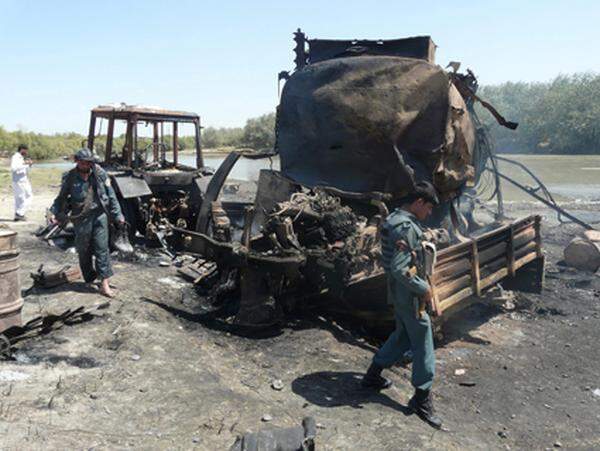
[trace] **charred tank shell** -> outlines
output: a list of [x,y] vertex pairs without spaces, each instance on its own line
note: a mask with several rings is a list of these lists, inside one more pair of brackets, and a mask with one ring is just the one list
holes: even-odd
[[432,181],[445,200],[454,197],[467,182],[472,181],[474,174],[472,163],[475,140],[474,126],[464,101],[444,70],[425,59],[370,54],[356,56],[345,56],[322,60],[300,67],[287,81],[283,90],[279,109],[278,144],[281,161],[281,169],[284,175],[309,186],[324,184],[350,191],[392,191],[407,187],[407,180],[398,166],[398,160],[394,152],[394,143],[415,174],[415,179]]

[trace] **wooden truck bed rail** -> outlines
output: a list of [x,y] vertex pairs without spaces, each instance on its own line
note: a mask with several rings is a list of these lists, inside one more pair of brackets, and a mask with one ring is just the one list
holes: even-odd
[[[543,280],[543,264],[544,258],[541,248],[540,225],[540,217],[536,215],[521,219],[486,233],[469,241],[451,246],[438,252],[437,261],[434,267],[432,282],[434,294],[433,312],[437,317],[470,296],[480,296],[483,291],[491,287],[503,279],[508,278],[507,282],[512,286],[516,283],[521,288],[539,291]],[[517,272],[534,262],[536,266],[533,271],[526,274],[517,274]]]

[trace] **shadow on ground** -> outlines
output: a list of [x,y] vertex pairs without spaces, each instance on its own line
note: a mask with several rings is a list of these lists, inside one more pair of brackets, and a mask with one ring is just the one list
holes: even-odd
[[229,316],[227,306],[223,306],[211,311],[201,312],[193,312],[145,297],[140,300],[154,305],[179,318],[192,323],[196,323],[210,329],[229,333],[243,337],[257,339],[270,338],[283,334],[281,327],[275,326],[271,328],[264,328],[258,329],[231,324],[224,319]]
[[353,345],[372,352],[377,351],[377,343],[368,342],[362,329],[347,328],[345,323],[340,323],[337,318],[328,316],[322,312],[317,312],[313,309],[288,317],[281,323],[268,328],[255,328],[233,324],[225,319],[236,314],[231,305],[223,304],[218,308],[208,311],[196,312],[184,309],[148,298],[142,298],[142,301],[155,305],[177,317],[189,322],[200,324],[210,329],[230,333],[241,337],[259,339],[272,338],[283,334],[285,329],[297,331],[312,329],[321,329],[330,332],[338,342]]
[[77,281],[69,283],[64,283],[58,286],[50,288],[40,288],[33,285],[31,287],[22,290],[22,296],[26,297],[32,294],[38,294],[51,295],[63,292],[69,292],[91,294],[99,294],[99,290],[97,286],[88,284],[88,283],[81,281]]
[[365,404],[370,403],[379,404],[408,415],[413,412],[406,406],[399,403],[382,392],[361,388],[362,373],[352,372],[321,371],[301,376],[292,382],[292,391],[310,403],[323,407],[334,407],[347,406],[359,409],[363,408]]

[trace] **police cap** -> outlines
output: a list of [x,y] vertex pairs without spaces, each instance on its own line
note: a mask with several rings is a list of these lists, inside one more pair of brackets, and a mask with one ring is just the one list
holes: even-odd
[[94,162],[96,161],[95,157],[91,151],[89,149],[85,148],[81,148],[75,153],[74,157],[75,161],[83,161]]
[[415,188],[413,192],[409,193],[406,197],[402,199],[402,203],[406,203],[409,204],[419,199],[423,199],[423,200],[432,204],[436,206],[440,204],[436,189],[430,182],[422,181],[415,184]]

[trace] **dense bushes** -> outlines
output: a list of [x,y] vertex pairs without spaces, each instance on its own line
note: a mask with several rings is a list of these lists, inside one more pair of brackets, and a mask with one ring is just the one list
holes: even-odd
[[[246,147],[258,150],[265,148],[273,148],[275,139],[275,113],[269,113],[258,117],[248,119],[244,127],[226,128],[220,128],[208,127],[202,130],[202,137],[203,147],[210,148],[233,147]],[[191,147],[192,143],[186,147]]]
[[495,86],[487,86],[482,88],[479,93],[481,97],[491,103],[509,120],[519,122],[519,127],[515,132],[499,126],[487,111],[481,112],[480,117],[489,128],[496,141],[497,149],[502,152],[531,153],[600,154],[600,75],[588,73],[567,76],[562,75],[547,83],[516,83],[510,82]]
[[0,154],[9,155],[16,151],[19,144],[26,144],[29,148],[30,156],[35,159],[41,159],[52,158],[73,153],[73,150],[81,147],[84,137],[76,133],[69,133],[49,135],[45,135],[36,133],[19,131],[13,132],[9,132],[0,126]]

